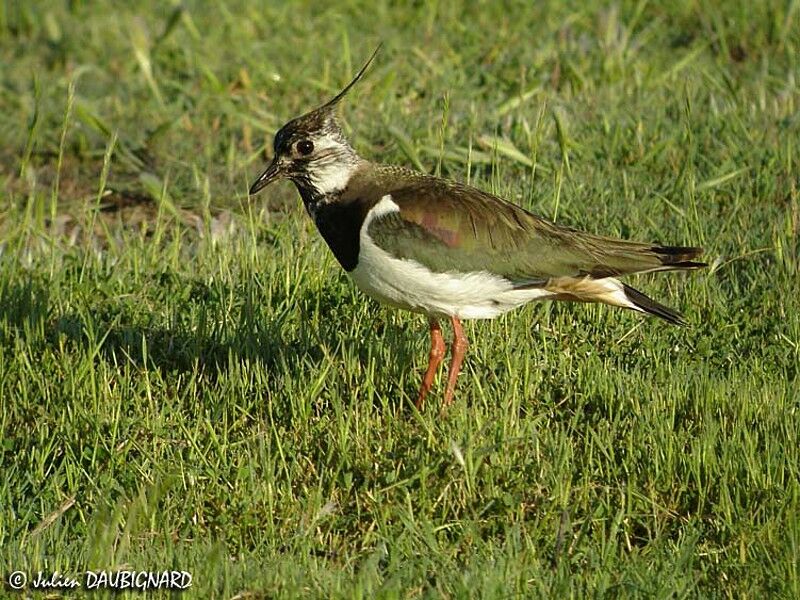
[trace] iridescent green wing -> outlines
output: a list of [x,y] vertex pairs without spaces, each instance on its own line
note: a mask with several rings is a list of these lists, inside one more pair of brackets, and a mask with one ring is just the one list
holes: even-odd
[[501,276],[518,285],[533,285],[555,277],[583,277],[602,278],[648,271],[696,268],[705,264],[691,260],[703,252],[701,248],[664,246],[603,237],[560,226],[479,189],[397,168],[383,167],[369,179],[373,189],[387,190],[400,211],[386,213],[370,222],[368,233],[378,246],[398,257],[413,260],[436,272],[486,272]]
[[391,192],[391,197],[401,211],[386,214],[372,221],[367,232],[378,246],[397,257],[416,261],[435,272],[489,272],[521,284],[556,276],[577,275],[588,258],[580,248],[570,242],[570,232],[500,199],[476,189],[434,178],[419,178]]

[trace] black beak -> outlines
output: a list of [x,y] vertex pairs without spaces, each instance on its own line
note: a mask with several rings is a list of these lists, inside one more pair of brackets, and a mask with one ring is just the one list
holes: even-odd
[[266,169],[251,186],[249,191],[249,195],[254,195],[275,180],[281,178],[284,174],[277,157],[276,156]]

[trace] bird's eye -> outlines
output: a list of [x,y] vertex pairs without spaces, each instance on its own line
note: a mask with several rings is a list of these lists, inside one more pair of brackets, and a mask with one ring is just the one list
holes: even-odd
[[312,141],[308,140],[302,140],[297,143],[296,148],[298,153],[304,156],[306,156],[312,153],[314,149],[314,145]]

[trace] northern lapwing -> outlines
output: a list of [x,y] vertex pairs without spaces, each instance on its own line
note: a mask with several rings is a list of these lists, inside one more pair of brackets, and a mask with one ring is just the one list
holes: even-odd
[[636,273],[700,268],[706,264],[692,260],[702,254],[702,248],[669,246],[603,237],[556,224],[480,189],[402,167],[375,163],[361,157],[347,141],[334,109],[365,72],[375,56],[377,49],[351,82],[328,103],[285,124],[274,137],[274,159],[248,190],[252,196],[276,179],[289,178],[295,185],[308,213],[340,264],[362,291],[383,303],[425,315],[429,320],[431,345],[428,367],[417,395],[416,406],[421,407],[446,352],[439,320],[450,319],[454,333],[444,405],[452,402],[456,381],[468,345],[461,319],[488,319],[535,300],[558,300],[603,303],[654,315],[674,324],[683,324],[681,315],[620,281],[616,277]]

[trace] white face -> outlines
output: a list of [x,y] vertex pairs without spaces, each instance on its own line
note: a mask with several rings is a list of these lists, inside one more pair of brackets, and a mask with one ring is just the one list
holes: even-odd
[[[293,148],[293,153],[299,153],[296,159],[304,161],[306,173],[311,185],[321,194],[330,194],[344,190],[358,165],[358,160],[353,150],[337,136],[329,134],[300,141]],[[313,143],[313,150],[303,155],[302,150],[308,150],[307,142]]]

